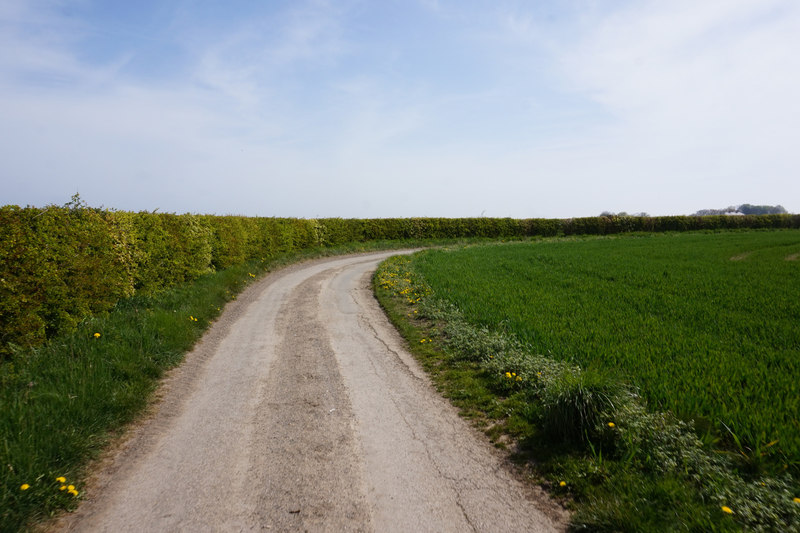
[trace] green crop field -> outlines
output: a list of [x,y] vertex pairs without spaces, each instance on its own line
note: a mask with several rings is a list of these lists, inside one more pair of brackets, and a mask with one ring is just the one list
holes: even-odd
[[611,369],[616,375],[637,387],[651,409],[672,411],[680,417],[717,430],[717,434],[733,439],[725,425],[749,447],[779,441],[769,450],[796,466],[800,460],[800,247],[800,230],[717,233],[671,234],[549,241],[473,247],[452,251],[432,251],[417,255],[413,266],[439,297],[456,304],[470,322],[505,330],[531,346],[533,352],[576,362],[584,368]]

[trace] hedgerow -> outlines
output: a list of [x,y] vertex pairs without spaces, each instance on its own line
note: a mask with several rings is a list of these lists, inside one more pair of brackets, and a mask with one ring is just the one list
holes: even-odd
[[0,360],[8,358],[16,346],[37,346],[58,333],[71,331],[80,320],[110,308],[118,299],[138,293],[150,294],[195,279],[204,274],[253,260],[267,260],[278,255],[316,247],[330,247],[352,242],[392,240],[484,237],[489,238],[621,233],[639,231],[675,231],[750,228],[800,228],[800,215],[783,215],[679,217],[603,217],[564,219],[461,218],[313,219],[273,218],[138,213],[89,208],[76,196],[64,206],[30,207],[7,206],[0,208]]

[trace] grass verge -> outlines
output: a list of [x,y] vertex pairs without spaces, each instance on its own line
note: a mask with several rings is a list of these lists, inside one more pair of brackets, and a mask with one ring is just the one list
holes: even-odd
[[504,331],[471,325],[453,305],[436,297],[413,267],[413,258],[395,256],[382,264],[373,280],[376,296],[442,392],[501,445],[510,440],[519,459],[534,462],[543,483],[554,495],[567,499],[574,512],[571,526],[573,530],[610,531],[797,531],[800,527],[800,487],[790,475],[751,475],[741,469],[733,457],[715,452],[708,443],[701,441],[689,425],[666,413],[648,412],[635,390],[596,369],[585,370],[572,363],[532,354],[526,346]]

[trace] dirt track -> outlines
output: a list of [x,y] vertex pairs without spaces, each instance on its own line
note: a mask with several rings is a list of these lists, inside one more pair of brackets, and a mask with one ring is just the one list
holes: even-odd
[[369,277],[379,261],[395,252],[322,260],[298,265],[273,273],[251,286],[230,305],[179,369],[171,373],[161,390],[161,400],[150,417],[134,429],[90,485],[81,508],[55,525],[57,530],[93,531],[537,531],[562,530],[560,512],[541,492],[525,487],[509,474],[499,454],[435,392],[372,297]]

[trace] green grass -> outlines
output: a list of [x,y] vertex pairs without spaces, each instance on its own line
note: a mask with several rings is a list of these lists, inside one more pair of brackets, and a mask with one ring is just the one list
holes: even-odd
[[[749,256],[733,261],[735,269],[758,257],[767,257],[760,273],[787,268],[778,262],[797,252],[800,231],[544,240],[532,243],[471,247],[392,258],[381,264],[374,281],[376,295],[442,392],[502,447],[515,442],[515,455],[556,498],[565,498],[574,511],[571,526],[575,531],[800,531],[800,482],[783,467],[787,457],[775,452],[776,446],[752,444],[728,432],[716,433],[709,414],[702,425],[685,423],[647,395],[633,373],[619,366],[622,357],[578,361],[580,342],[563,352],[552,339],[536,339],[550,344],[550,350],[533,349],[531,337],[522,340],[525,331],[560,332],[568,339],[582,322],[588,329],[623,320],[601,314],[624,315],[633,293],[606,291],[619,280],[641,294],[671,286],[675,301],[700,286],[716,297],[717,320],[730,314],[721,297],[727,284],[713,281],[714,274],[735,277],[726,262],[748,250]],[[583,301],[582,317],[561,325],[575,301]],[[712,405],[717,398],[702,385],[696,389],[706,400],[692,405]],[[796,304],[776,289],[770,293],[780,307]],[[679,280],[658,285],[649,269]],[[655,357],[650,362],[657,370],[675,363]],[[770,320],[777,315],[755,314],[755,321]],[[680,332],[691,330],[691,321],[683,319]],[[701,369],[710,365],[695,354],[695,362]],[[662,321],[644,318],[648,330]],[[788,393],[795,390],[794,380],[784,380]],[[772,282],[789,289],[797,284],[780,285],[783,273]],[[557,292],[568,301],[564,304],[548,292]],[[794,324],[782,322],[783,329],[791,334]],[[759,405],[766,412],[780,403]],[[629,340],[650,332],[628,333]],[[643,341],[641,349],[657,350]],[[690,305],[705,305],[694,298]],[[557,321],[544,315],[558,314]],[[781,328],[772,322],[766,328]]]
[[[3,465],[0,488],[0,530],[11,531],[21,528],[33,517],[43,517],[61,508],[73,508],[79,499],[61,490],[56,478],[63,476],[81,492],[86,461],[97,455],[114,431],[133,419],[146,405],[158,379],[166,369],[175,366],[229,299],[243,288],[255,265],[244,265],[201,278],[193,284],[176,288],[153,297],[135,297],[121,302],[107,315],[85,320],[74,333],[59,338],[40,348],[16,354],[13,360],[0,366],[0,439],[0,461]],[[27,491],[19,490],[23,483],[31,486]]]
[[715,426],[718,435],[728,438],[726,426],[750,449],[778,440],[769,450],[774,454],[780,450],[796,466],[800,460],[800,263],[785,258],[800,251],[800,232],[794,231],[705,234],[679,234],[548,242],[472,248],[455,251],[432,251],[418,257],[413,265],[438,296],[456,305],[471,323],[503,329],[529,345],[532,351],[575,362],[583,368],[610,370],[637,387],[653,410],[669,410],[685,420],[700,418],[702,424]]

